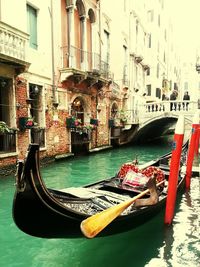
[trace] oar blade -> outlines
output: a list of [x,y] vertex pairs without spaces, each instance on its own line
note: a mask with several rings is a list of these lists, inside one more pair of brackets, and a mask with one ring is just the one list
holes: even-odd
[[132,199],[131,199],[127,201],[119,204],[115,206],[109,208],[86,219],[82,221],[80,227],[83,234],[88,238],[92,238],[94,237],[100,232],[117,217],[129,206],[135,201]]
[[[146,190],[142,192],[136,196],[130,199],[115,206],[113,206],[103,211],[91,216],[86,219],[82,221],[80,227],[83,234],[88,238],[92,238],[96,236],[99,233],[109,224],[117,217],[128,207],[132,204],[139,198],[143,196],[149,192],[149,189],[146,189]],[[157,186],[161,185],[164,181],[164,180],[155,185]]]

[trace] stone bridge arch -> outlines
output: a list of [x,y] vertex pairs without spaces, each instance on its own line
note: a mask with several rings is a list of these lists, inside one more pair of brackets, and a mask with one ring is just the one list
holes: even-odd
[[[133,139],[134,142],[139,142],[139,143],[143,142],[147,142],[151,140],[156,139],[164,135],[171,133],[173,133],[174,129],[175,129],[176,123],[180,114],[176,114],[170,113],[172,114],[162,114],[149,118],[147,118],[141,122],[140,121],[138,129]],[[185,129],[187,133],[188,133],[191,127],[193,117],[191,116],[186,116],[185,114]]]

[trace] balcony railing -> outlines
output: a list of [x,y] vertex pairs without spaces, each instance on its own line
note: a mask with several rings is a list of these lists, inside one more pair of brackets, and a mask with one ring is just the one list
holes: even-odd
[[109,79],[111,78],[111,74],[109,70],[109,64],[107,62],[101,61],[100,69],[101,73],[104,78]]
[[36,143],[39,144],[40,148],[43,147],[45,147],[45,129],[43,128],[32,128],[31,131],[31,141],[32,143]]
[[128,86],[128,66],[126,65],[124,65],[123,70],[123,82],[122,80],[123,84],[123,85]]
[[112,97],[120,97],[121,96],[120,87],[118,84],[113,81],[111,85],[111,89],[112,91],[111,94],[112,92]]
[[184,112],[182,113],[189,111],[187,112],[192,112],[196,110],[197,108],[197,102],[191,101],[163,101],[161,102],[154,102],[145,104],[145,111],[146,113],[157,112]]
[[26,58],[26,49],[28,42],[28,36],[27,34],[22,32],[17,29],[10,26],[2,22],[0,22],[0,49],[1,57],[8,61],[18,63],[22,65],[27,65]]
[[109,64],[101,60],[100,55],[97,53],[89,52],[73,46],[67,47],[69,46],[65,46],[61,48],[61,53],[62,61],[61,68],[65,69],[66,68],[71,68],[76,69],[81,71],[92,72],[98,71],[101,76],[107,79],[109,79],[110,74],[109,69]]
[[200,72],[200,64],[196,64],[196,70],[199,74]]
[[91,139],[91,131],[88,131],[81,134],[79,132],[73,131],[75,132],[71,132],[71,143],[72,145],[79,144],[79,145],[82,144],[89,143]]
[[7,133],[0,133],[0,154],[14,152],[16,152],[16,132],[11,133],[5,132]]
[[111,139],[120,138],[122,127],[118,126],[119,127],[115,127],[111,128]]

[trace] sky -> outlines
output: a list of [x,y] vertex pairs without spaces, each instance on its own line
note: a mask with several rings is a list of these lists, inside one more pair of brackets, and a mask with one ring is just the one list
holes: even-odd
[[168,0],[166,1],[169,6],[169,11],[172,17],[173,23],[174,32],[176,37],[176,40],[180,48],[183,52],[185,57],[190,57],[191,53],[195,53],[196,55],[197,49],[195,48],[200,47],[200,0]]

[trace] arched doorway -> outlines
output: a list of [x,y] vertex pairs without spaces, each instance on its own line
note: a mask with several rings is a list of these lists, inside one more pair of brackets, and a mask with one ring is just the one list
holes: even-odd
[[110,126],[111,130],[110,135],[111,141],[111,145],[114,146],[118,144],[121,132],[121,129],[119,117],[119,109],[117,103],[114,102],[111,107],[110,114]]
[[88,130],[85,126],[85,120],[84,116],[85,110],[85,105],[84,100],[80,97],[76,97],[73,101],[71,107],[71,115],[74,119],[74,126],[75,127],[71,128],[71,147],[72,153],[77,154],[81,154],[85,153],[89,150],[90,134]]

